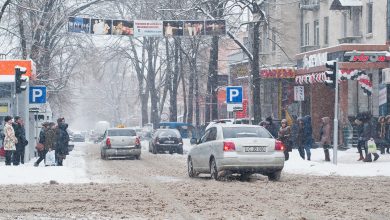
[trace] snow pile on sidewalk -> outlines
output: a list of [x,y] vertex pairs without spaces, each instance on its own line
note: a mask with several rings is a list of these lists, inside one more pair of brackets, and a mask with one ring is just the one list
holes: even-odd
[[311,161],[303,160],[299,155],[298,151],[295,148],[290,154],[290,159],[285,162],[284,172],[289,173],[309,175],[328,175],[351,176],[390,176],[390,154],[380,155],[380,158],[376,162],[366,163],[361,161],[357,161],[359,155],[356,148],[353,148],[346,151],[338,151],[337,165],[333,165],[333,152],[331,149],[330,152],[331,162],[324,162],[324,153],[322,148],[317,149],[311,149],[312,155]]
[[0,165],[0,184],[27,184],[48,183],[53,180],[59,183],[89,183],[85,170],[86,165],[83,157],[84,153],[82,150],[83,146],[82,145],[76,145],[73,151],[71,151],[64,162],[64,166],[60,167],[61,166],[45,167],[44,165],[44,161],[41,162],[39,167],[34,167],[34,163],[38,158],[34,158],[30,161],[24,164],[17,166],[5,166],[4,161]]

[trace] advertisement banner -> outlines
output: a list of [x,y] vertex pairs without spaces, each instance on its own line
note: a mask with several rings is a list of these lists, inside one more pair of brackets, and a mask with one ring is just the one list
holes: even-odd
[[133,36],[134,34],[134,23],[133,21],[117,20],[113,20],[113,26],[112,35],[118,35]]
[[91,19],[91,34],[104,35],[111,35],[112,31],[112,20],[96,19]]
[[137,37],[162,37],[163,35],[163,21],[151,20],[135,20],[134,23],[134,36]]
[[163,28],[164,34],[165,37],[179,36],[183,36],[183,28],[184,22],[182,21],[163,21],[163,25],[164,29]]
[[90,33],[90,18],[73,17],[69,17],[68,20],[68,32],[81,33]]
[[195,36],[204,35],[205,33],[205,23],[204,21],[194,20],[192,21],[184,21],[184,36]]
[[224,20],[206,20],[205,23],[205,35],[213,35],[211,36],[225,35],[226,33],[226,21]]

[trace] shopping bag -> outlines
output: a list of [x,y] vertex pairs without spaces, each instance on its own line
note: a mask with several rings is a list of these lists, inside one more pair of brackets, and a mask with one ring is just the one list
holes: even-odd
[[5,157],[5,150],[3,146],[1,146],[0,149],[0,155],[1,157]]
[[368,153],[377,153],[377,148],[376,144],[374,140],[369,140],[367,141]]
[[54,166],[56,165],[55,158],[55,150],[52,150],[48,152],[47,153],[45,157],[45,165],[48,166]]

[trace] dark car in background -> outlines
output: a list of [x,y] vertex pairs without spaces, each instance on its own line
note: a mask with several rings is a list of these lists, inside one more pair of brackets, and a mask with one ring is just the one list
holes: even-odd
[[175,129],[157,129],[154,133],[152,137],[152,139],[149,144],[149,152],[154,153],[152,154],[162,153],[168,150],[170,154],[174,153],[183,154],[183,141],[179,131]]
[[85,137],[81,134],[74,134],[73,137],[73,142],[85,142]]

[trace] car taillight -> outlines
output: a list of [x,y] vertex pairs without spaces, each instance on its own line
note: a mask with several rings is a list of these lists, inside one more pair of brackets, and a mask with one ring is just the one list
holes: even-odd
[[111,142],[110,138],[107,138],[106,141],[106,146],[109,148],[111,148]]
[[281,141],[277,140],[275,140],[275,150],[278,151],[284,151],[285,150],[285,146],[284,145]]
[[225,151],[235,151],[235,146],[234,142],[232,142],[224,141],[223,144],[224,144],[223,149]]
[[135,145],[140,145],[140,141],[139,137],[136,137],[135,141]]

